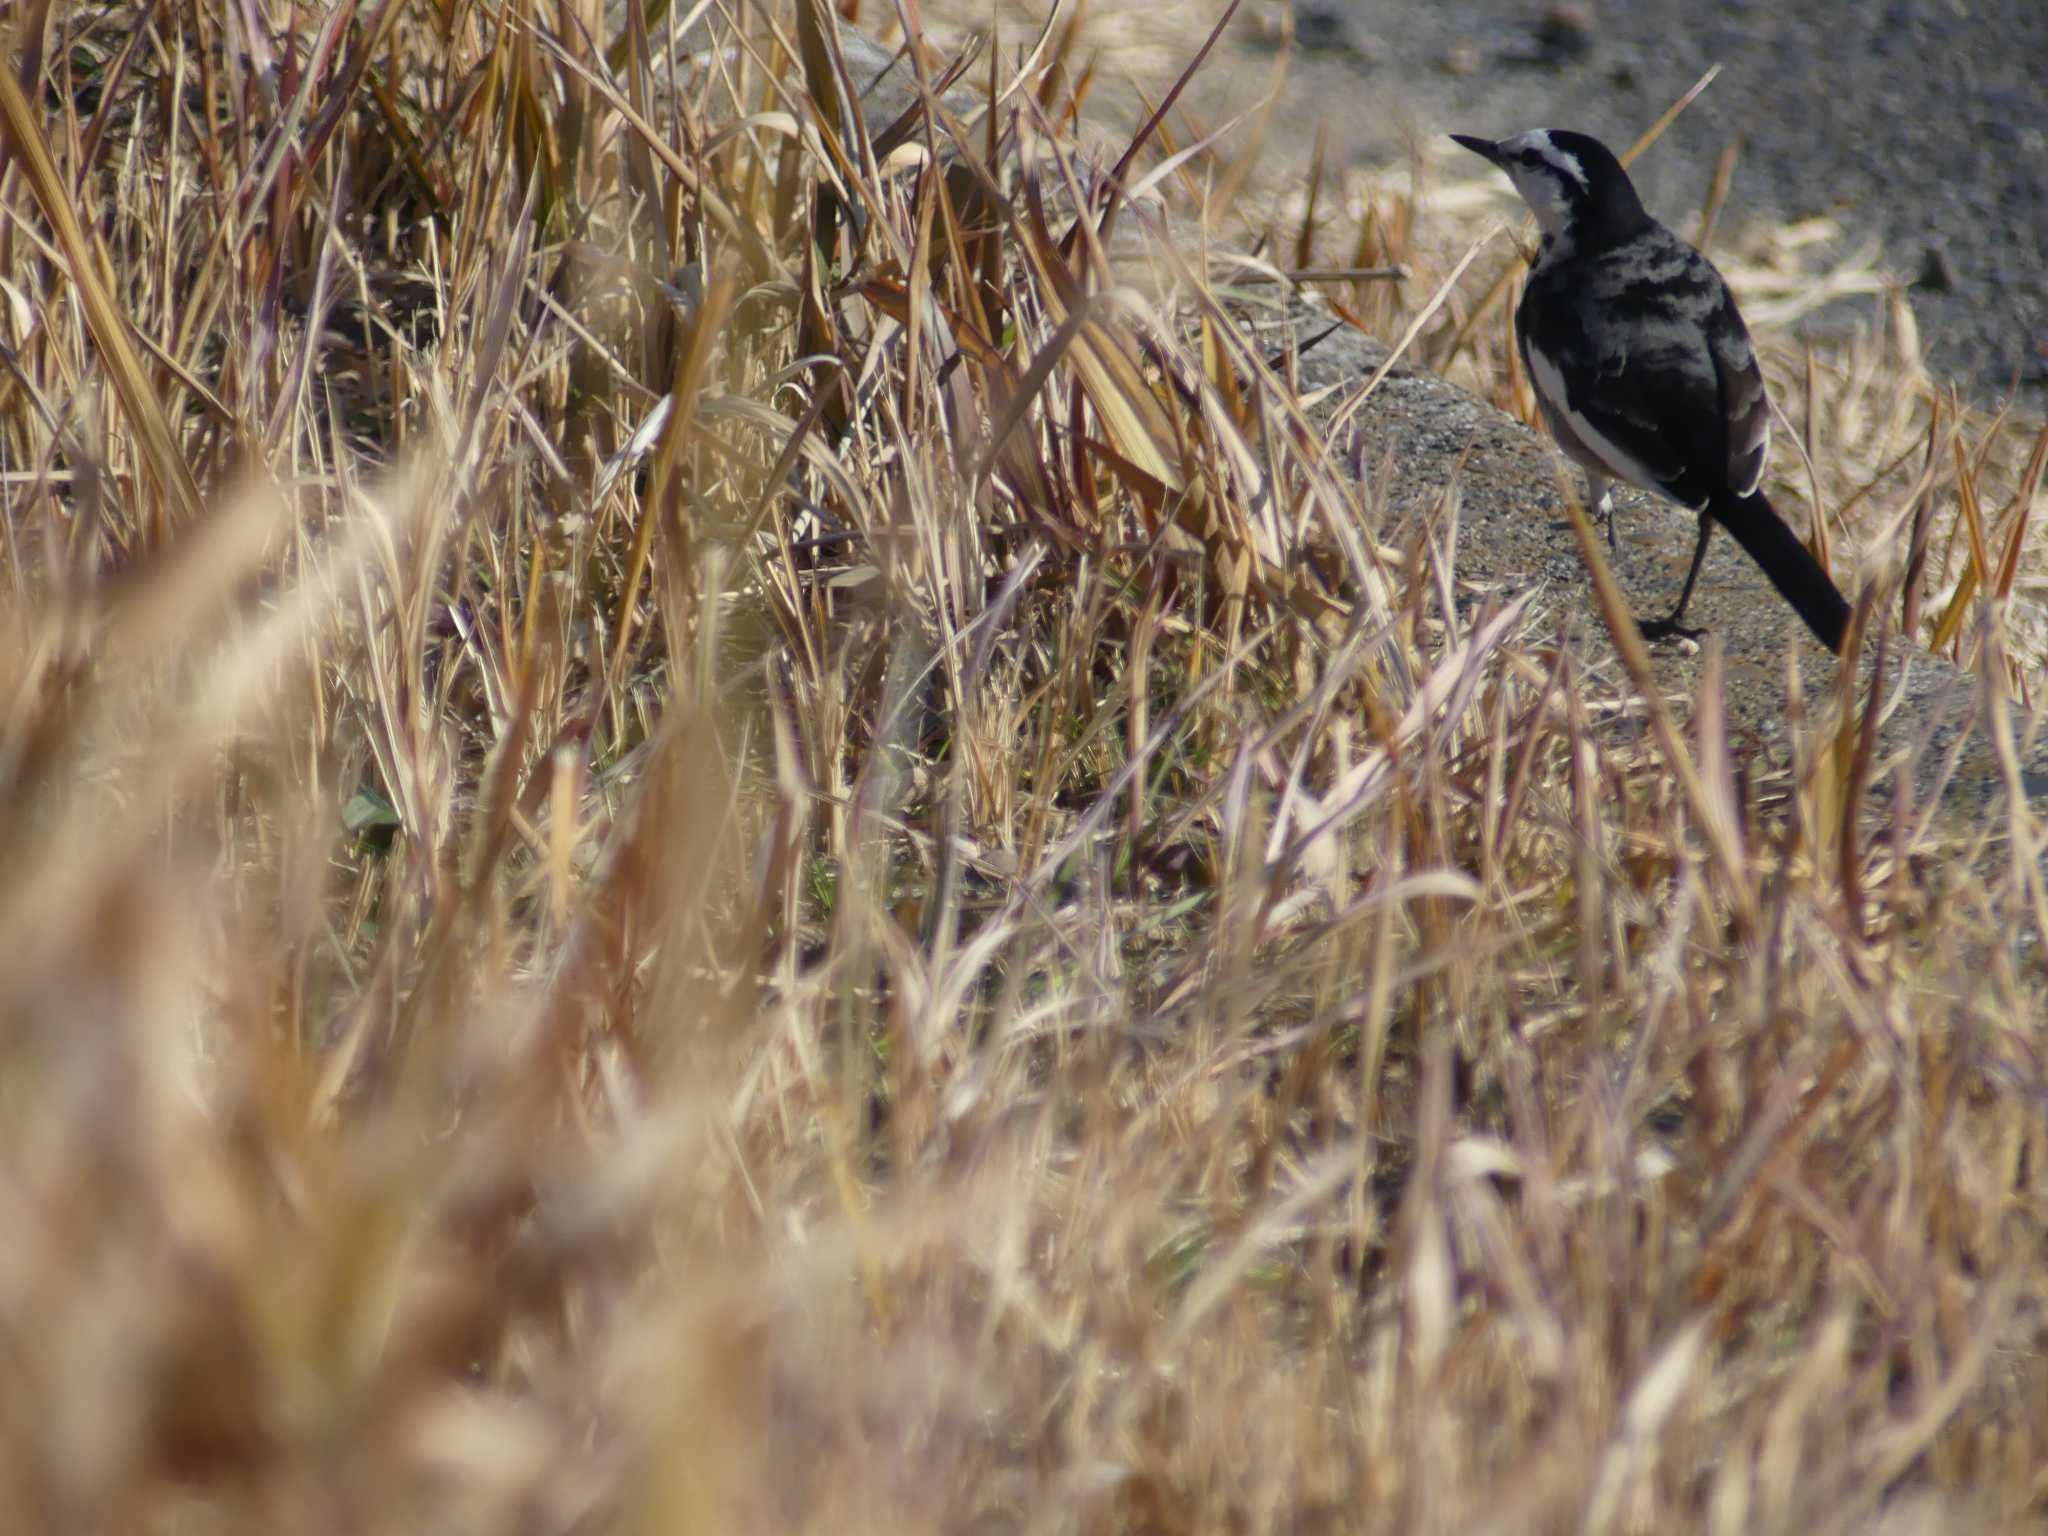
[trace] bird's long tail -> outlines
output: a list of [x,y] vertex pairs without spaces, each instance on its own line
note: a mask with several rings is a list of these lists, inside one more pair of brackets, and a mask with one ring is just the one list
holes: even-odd
[[1719,497],[1709,507],[1709,514],[1730,532],[1821,642],[1832,652],[1840,653],[1851,608],[1827,572],[1780,517],[1760,491],[1743,498]]

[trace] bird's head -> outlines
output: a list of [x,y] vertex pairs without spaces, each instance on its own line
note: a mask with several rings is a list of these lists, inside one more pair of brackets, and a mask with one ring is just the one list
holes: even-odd
[[1453,133],[1452,139],[1508,173],[1515,188],[1536,215],[1546,246],[1559,241],[1572,246],[1589,227],[1610,234],[1623,233],[1646,217],[1625,170],[1607,147],[1588,135],[1564,130],[1538,129],[1497,141]]

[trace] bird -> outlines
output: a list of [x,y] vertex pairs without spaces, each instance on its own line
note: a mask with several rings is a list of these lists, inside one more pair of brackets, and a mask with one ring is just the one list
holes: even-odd
[[1612,484],[1621,481],[1660,495],[1699,514],[1699,538],[1676,606],[1668,618],[1639,625],[1646,640],[1700,635],[1682,623],[1716,522],[1730,532],[1825,647],[1840,654],[1850,607],[1828,573],[1774,509],[1760,487],[1771,435],[1770,406],[1753,344],[1726,281],[1708,259],[1648,213],[1618,158],[1594,137],[1573,131],[1540,129],[1497,140],[1458,134],[1449,137],[1506,173],[1537,219],[1541,239],[1515,318],[1518,349],[1551,433],[1587,476],[1589,501],[1606,515],[1610,547],[1614,546]]

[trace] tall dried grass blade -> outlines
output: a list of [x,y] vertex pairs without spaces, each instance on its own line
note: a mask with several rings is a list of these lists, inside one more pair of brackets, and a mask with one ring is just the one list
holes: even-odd
[[[682,446],[697,429],[698,405],[712,352],[719,343],[738,292],[737,278],[722,275],[709,284],[684,345],[679,348],[666,425],[656,449],[650,480],[651,504],[643,509],[626,568],[625,582],[614,618],[614,644],[606,675],[609,692],[618,693],[635,636],[635,617],[651,554],[653,534],[674,497],[675,465]],[[687,545],[679,539],[678,558],[685,558]],[[679,524],[677,532],[686,539],[687,529]]]
[[[65,257],[67,274],[77,292],[95,342],[128,418],[141,438],[149,467],[179,527],[199,520],[202,500],[165,412],[130,341],[128,323],[109,291],[32,108],[11,71],[0,67],[0,125]],[[170,526],[160,523],[156,534],[166,536]]]
[[[1981,582],[1990,569],[1986,536],[1974,468],[1959,434],[1951,439],[1956,469],[1956,487],[1962,524],[1967,535],[1970,561],[1937,624],[1930,648],[1938,653],[1945,651],[1952,645]],[[1960,412],[1952,401],[1951,416]]]
[[1744,146],[1744,136],[1738,132],[1725,144],[1717,160],[1701,215],[1699,232],[1696,244],[1703,251],[1711,246],[1718,219],[1726,203],[1736,166]]
[[1942,449],[1942,397],[1935,395],[1926,430],[1924,460],[1917,487],[1911,499],[1911,529],[1906,566],[1902,579],[1901,633],[1910,638],[1919,635],[1921,610],[1925,599],[1927,554],[1932,541],[1932,517],[1936,492],[1937,471]]
[[2043,478],[2044,468],[2048,468],[2048,423],[2044,423],[2036,438],[2025,469],[2003,515],[2009,527],[1992,590],[1999,599],[2004,600],[2011,596],[2026,535],[2031,523],[2035,497]]
[[1719,62],[1709,68],[1685,93],[1660,115],[1656,121],[1618,158],[1625,168],[1656,142],[1674,121],[1711,85],[1723,68]]

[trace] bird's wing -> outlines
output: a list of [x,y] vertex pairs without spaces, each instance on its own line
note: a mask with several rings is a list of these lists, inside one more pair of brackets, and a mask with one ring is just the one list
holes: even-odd
[[[1697,508],[1738,478],[1730,473],[1737,434],[1730,431],[1729,405],[1741,395],[1745,423],[1760,410],[1764,434],[1769,422],[1753,354],[1735,322],[1746,364],[1709,340],[1721,330],[1720,313],[1734,313],[1725,285],[1705,259],[1662,230],[1647,247],[1630,245],[1577,269],[1559,268],[1557,281],[1571,284],[1573,303],[1527,303],[1523,307],[1525,360],[1540,392],[1564,402],[1551,421],[1561,440],[1569,436],[1613,474]],[[1724,387],[1724,372],[1738,383],[1754,374],[1753,391]],[[1761,467],[1761,442],[1750,442],[1747,426],[1740,437]]]
[[1767,457],[1771,433],[1771,415],[1765,385],[1749,335],[1724,283],[1719,318],[1709,330],[1710,351],[1714,359],[1719,384],[1721,410],[1727,433],[1726,481],[1735,495],[1745,498],[1759,487]]

